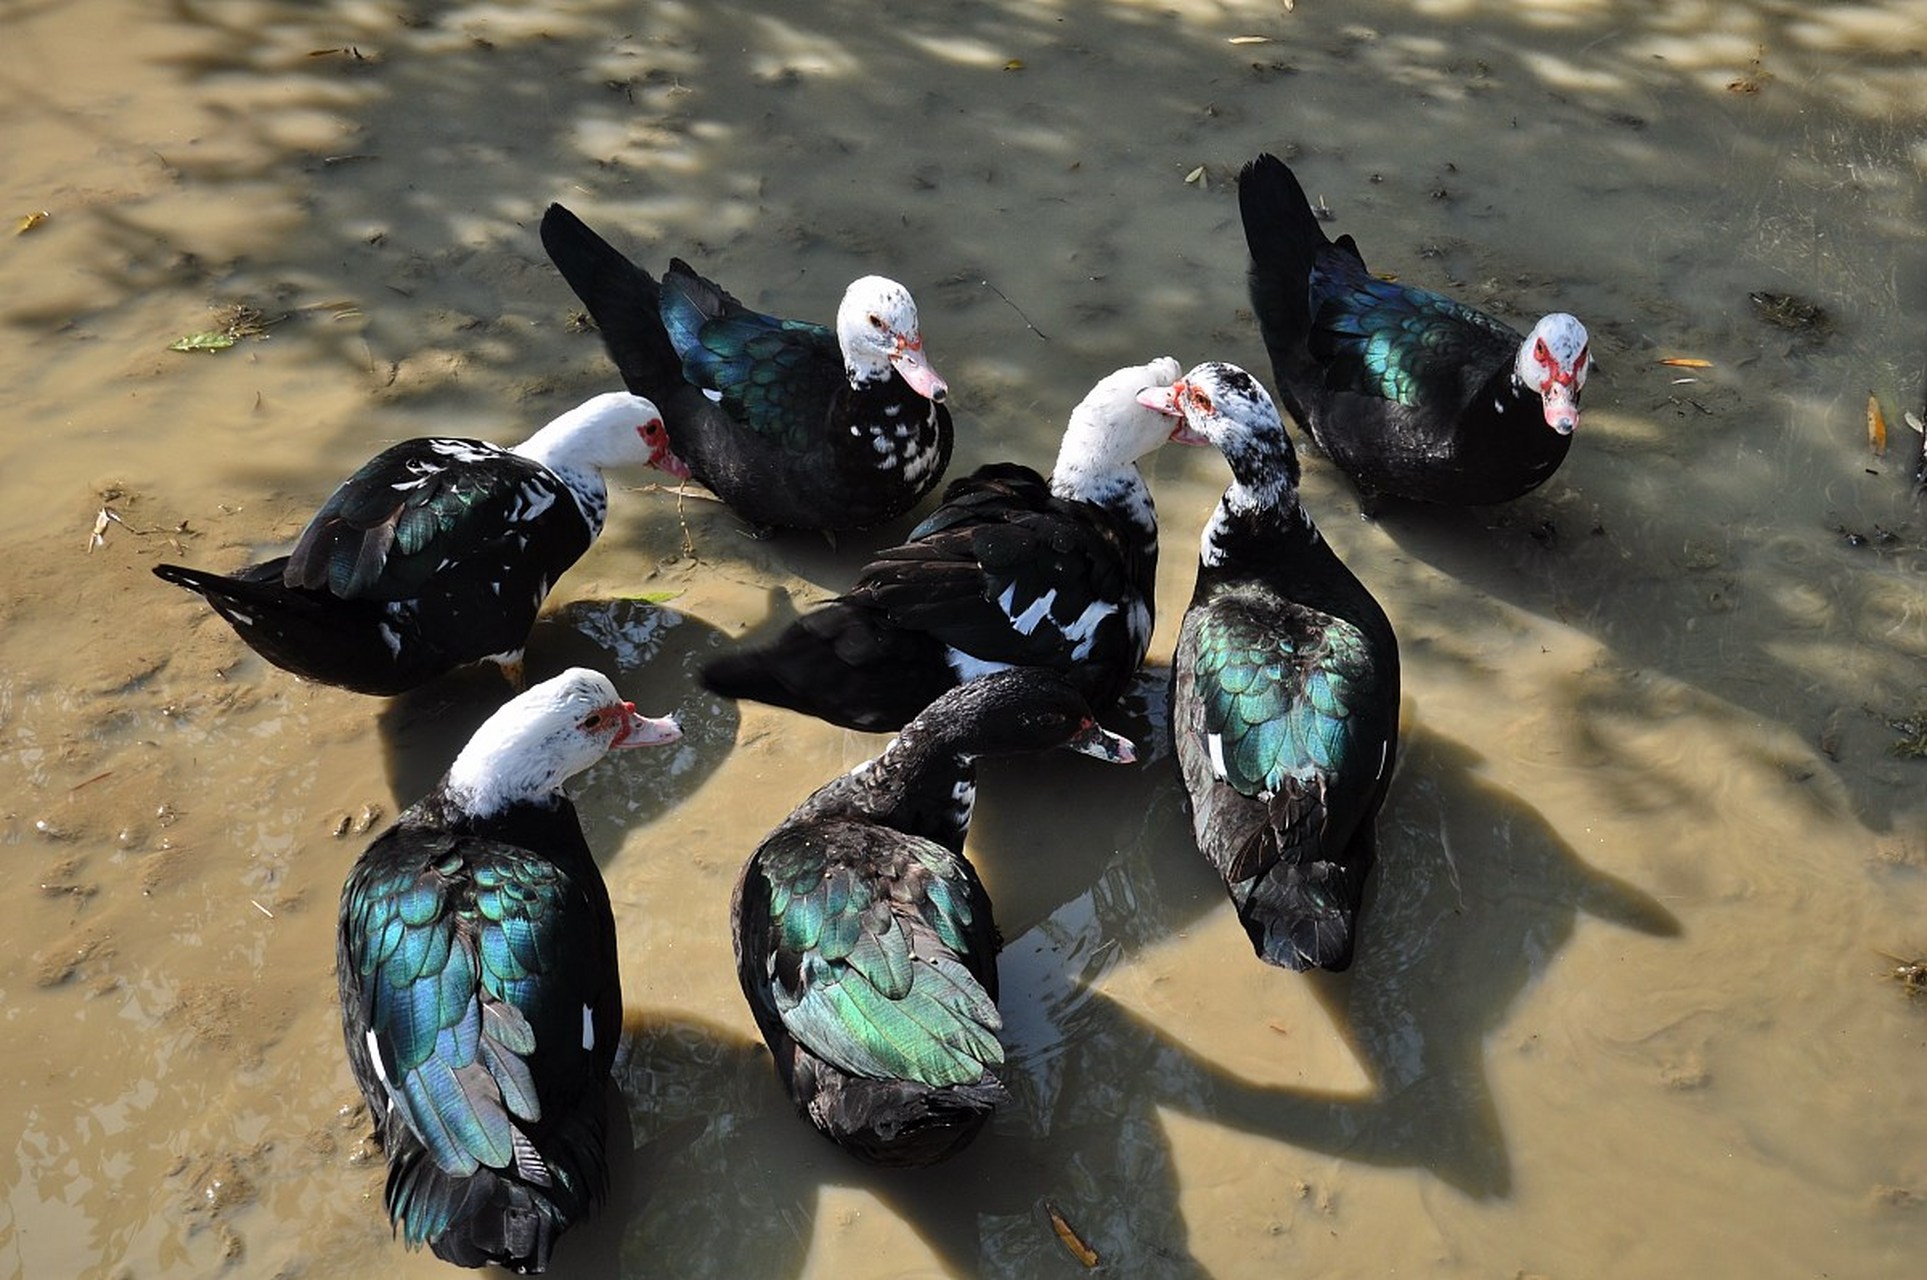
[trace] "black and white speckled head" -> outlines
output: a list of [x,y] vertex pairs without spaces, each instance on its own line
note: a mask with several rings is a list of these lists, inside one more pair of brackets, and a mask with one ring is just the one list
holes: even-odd
[[568,485],[593,527],[599,530],[606,510],[606,488],[600,474],[603,467],[646,464],[686,477],[689,470],[670,451],[661,416],[652,400],[625,392],[599,394],[551,421],[512,451],[550,469]]
[[1541,318],[1521,345],[1515,361],[1514,372],[1519,381],[1541,397],[1546,425],[1563,436],[1573,433],[1580,420],[1579,400],[1592,364],[1587,331],[1578,319],[1567,313],[1552,313]]
[[1110,500],[1120,484],[1140,484],[1135,463],[1174,436],[1170,419],[1139,401],[1142,393],[1170,387],[1177,379],[1180,366],[1168,355],[1140,365],[1121,368],[1099,380],[1071,413],[1051,476],[1051,490],[1060,497],[1101,503]]
[[1163,413],[1178,416],[1223,453],[1239,488],[1273,499],[1297,488],[1300,476],[1298,462],[1272,398],[1264,386],[1241,367],[1223,362],[1202,362],[1166,391],[1149,393],[1144,401]]
[[865,276],[853,282],[847,290],[837,312],[837,336],[851,385],[860,388],[887,379],[892,368],[919,394],[938,404],[947,398],[947,386],[925,358],[917,308],[906,286],[881,276]]
[[620,696],[608,677],[587,668],[574,668],[532,687],[508,702],[480,726],[454,762],[442,784],[446,795],[462,810],[477,817],[498,813],[516,803],[546,803],[569,778],[595,764],[608,750],[674,743],[682,735],[673,718],[646,718]]

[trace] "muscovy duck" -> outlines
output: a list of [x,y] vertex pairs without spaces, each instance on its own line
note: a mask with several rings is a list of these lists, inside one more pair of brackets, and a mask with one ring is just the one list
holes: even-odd
[[479,728],[440,783],[370,844],[348,875],[339,906],[337,972],[346,1052],[387,1157],[386,1210],[404,1242],[462,1266],[500,1265],[521,1273],[542,1272],[556,1239],[606,1192],[605,1094],[622,1022],[614,920],[609,897],[562,784],[611,750],[671,742],[681,735],[673,720],[642,718],[602,674],[576,667],[511,699]]
[[692,475],[741,516],[756,525],[833,531],[872,526],[904,514],[939,483],[954,443],[945,384],[926,359],[916,306],[905,286],[875,275],[851,283],[838,309],[835,329],[756,313],[675,258],[659,283],[558,203],[545,212],[539,233],[551,259],[592,316],[627,387],[661,405],[670,442]]
[[706,665],[701,676],[712,692],[790,708],[848,728],[879,732],[900,728],[946,689],[992,670],[1016,666],[1056,669],[1101,712],[1118,697],[1144,657],[1152,632],[1157,552],[1156,511],[1136,461],[1168,439],[1202,442],[1138,402],[1139,391],[1168,386],[1178,375],[1177,361],[1165,357],[1106,375],[1073,411],[1049,482],[1022,464],[991,464],[949,486],[939,509],[914,530],[906,544],[879,552],[849,592],[801,616],[766,647],[729,654]]
[[1369,272],[1351,235],[1329,242],[1296,177],[1285,163],[1266,153],[1244,167],[1239,184],[1240,209],[1252,261],[1248,287],[1283,403],[1327,455],[1364,491],[1445,504],[1488,504],[1513,500],[1544,482],[1564,460],[1579,420],[1579,399],[1592,364],[1586,329],[1564,312],[1543,316],[1525,337],[1494,318],[1436,293],[1380,279]]
[[518,683],[525,640],[550,589],[599,536],[608,507],[602,468],[634,463],[675,469],[656,407],[644,397],[619,392],[599,395],[557,418],[512,450],[472,439],[423,438],[404,441],[382,452],[343,482],[304,529],[291,553],[225,576],[171,564],[156,565],[155,575],[200,594],[265,660],[305,678],[376,696],[404,693],[456,667],[484,659],[495,661]]
[[1199,849],[1222,876],[1258,956],[1283,967],[1345,969],[1352,959],[1357,912],[1375,852],[1375,823],[1396,762],[1400,692],[1397,641],[1383,609],[1325,542],[1298,498],[1298,461],[1265,388],[1235,365],[1206,362],[1146,400],[1184,419],[1221,449],[1234,477],[1203,533],[1197,582],[1174,655],[1171,722]]
[[996,1072],[1003,1062],[995,956],[1000,945],[988,896],[962,849],[975,797],[975,763],[978,757],[1068,747],[1117,763],[1135,758],[1130,742],[1097,726],[1082,695],[1052,672],[1019,668],[948,691],[919,715],[877,757],[816,791],[764,840],[740,873],[732,904],[738,976],[752,1012],[798,1111],[835,1143],[873,1164],[923,1166],[952,1154],[973,1138],[1006,1094]]

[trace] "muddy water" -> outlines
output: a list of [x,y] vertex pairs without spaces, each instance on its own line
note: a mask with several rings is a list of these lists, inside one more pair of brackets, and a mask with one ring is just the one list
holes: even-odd
[[[692,730],[677,749],[598,766],[577,792],[617,906],[630,1025],[614,1203],[557,1254],[561,1273],[708,1276],[1073,1276],[1048,1201],[1117,1275],[1915,1276],[1927,1251],[1927,1007],[1890,974],[1927,950],[1927,764],[1895,750],[1927,711],[1927,518],[1909,495],[1921,398],[1927,5],[1344,4],[952,4],[922,15],[867,6],[74,3],[0,5],[1,215],[47,219],[0,242],[5,502],[0,518],[0,828],[6,920],[0,1273],[36,1277],[443,1273],[390,1241],[332,1004],[334,896],[369,832],[426,788],[502,690],[481,672],[387,703],[301,684],[254,659],[203,609],[147,574],[161,558],[227,567],[286,543],[335,480],[388,441],[433,430],[512,440],[613,379],[534,237],[541,207],[561,198],[655,265],[680,252],[756,306],[826,317],[849,277],[878,269],[912,285],[961,426],[956,471],[1005,456],[1047,467],[1065,411],[1099,374],[1158,353],[1264,363],[1245,305],[1232,174],[1260,148],[1286,152],[1379,269],[1462,294],[1517,322],[1557,306],[1587,319],[1601,365],[1571,460],[1539,494],[1491,512],[1360,511],[1344,481],[1309,457],[1306,501],[1398,625],[1406,667],[1405,742],[1357,964],[1347,976],[1293,976],[1260,967],[1186,838],[1168,758],[1127,773],[1072,759],[990,771],[972,847],[999,906],[1016,1104],[965,1156],[936,1172],[885,1177],[847,1163],[788,1113],[731,978],[725,902],[739,860],[804,792],[878,743],[781,713],[709,700],[692,681],[704,656],[846,583],[869,540],[754,539],[715,505],[631,486],[531,645],[535,672],[587,660]],[[1167,534],[1154,662],[1166,661],[1222,463],[1189,452],[1149,466]],[[262,312],[267,329],[213,356],[165,349],[239,306]],[[1747,301],[1756,289],[1811,299],[1824,324],[1779,328]],[[1156,705],[1135,701],[1119,726],[1155,742]],[[1884,459],[1866,441],[1870,390],[1890,423]]]

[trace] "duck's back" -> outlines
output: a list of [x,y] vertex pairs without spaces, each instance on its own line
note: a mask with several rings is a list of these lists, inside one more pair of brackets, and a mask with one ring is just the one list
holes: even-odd
[[620,1029],[621,1005],[612,909],[571,807],[525,806],[480,824],[397,823],[358,860],[343,889],[337,962],[346,1049],[389,1159],[387,1208],[404,1238],[461,1265],[541,1269],[555,1238],[602,1196],[606,1185],[605,1090]]
[[1375,851],[1374,824],[1395,763],[1399,692],[1396,640],[1381,608],[1321,541],[1324,557],[1280,557],[1287,571],[1256,558],[1203,570],[1174,656],[1173,729],[1179,763],[1191,798],[1197,846],[1224,879],[1256,951],[1270,962],[1293,968],[1345,968],[1351,959],[1354,921]]
[[989,900],[968,861],[940,845],[877,823],[811,813],[807,806],[767,838],[741,873],[733,904],[739,980],[785,1084],[802,1112],[838,1144],[873,1163],[906,1166],[930,1164],[968,1143],[1006,1094],[993,1072],[1003,1061],[996,998],[995,936]]

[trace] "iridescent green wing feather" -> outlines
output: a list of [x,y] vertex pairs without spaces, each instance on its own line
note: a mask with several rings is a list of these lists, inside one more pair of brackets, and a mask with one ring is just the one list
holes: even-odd
[[730,416],[758,434],[789,449],[800,450],[820,439],[826,425],[833,396],[844,380],[842,355],[834,333],[821,325],[767,316],[750,310],[678,261],[661,281],[661,317],[689,382],[717,394]]
[[378,455],[337,488],[305,528],[290,556],[283,578],[289,586],[326,590],[343,599],[398,600],[416,597],[446,563],[470,557],[551,509],[557,502],[573,503],[553,475],[533,462],[494,446],[469,440],[431,439],[407,441]]
[[1003,1060],[996,1005],[975,972],[993,963],[987,900],[967,863],[936,844],[883,828],[852,824],[834,828],[839,856],[832,864],[821,836],[778,830],[758,852],[745,891],[764,895],[768,905],[767,989],[758,993],[801,1046],[848,1073],[871,1078],[916,1080],[932,1086],[973,1083]]
[[1413,406],[1460,400],[1495,367],[1502,366],[1520,346],[1521,335],[1487,315],[1432,292],[1379,279],[1368,272],[1346,239],[1320,253],[1310,278],[1312,326],[1307,342],[1312,355],[1326,366],[1327,387]]
[[1355,626],[1332,618],[1314,633],[1268,631],[1240,609],[1207,610],[1197,618],[1195,667],[1208,750],[1219,779],[1246,796],[1276,795],[1292,782],[1330,776],[1354,764],[1362,746],[1354,713],[1376,688],[1367,640]]
[[346,889],[344,958],[351,967],[376,1061],[390,1099],[441,1169],[459,1177],[481,1167],[508,1168],[517,1158],[512,1122],[534,1123],[542,1114],[529,1059],[539,1046],[564,1057],[576,1050],[565,1030],[581,1023],[574,996],[555,980],[561,966],[555,921],[568,907],[571,891],[552,865],[517,848],[445,836],[429,858],[386,869],[374,858],[359,864]]

